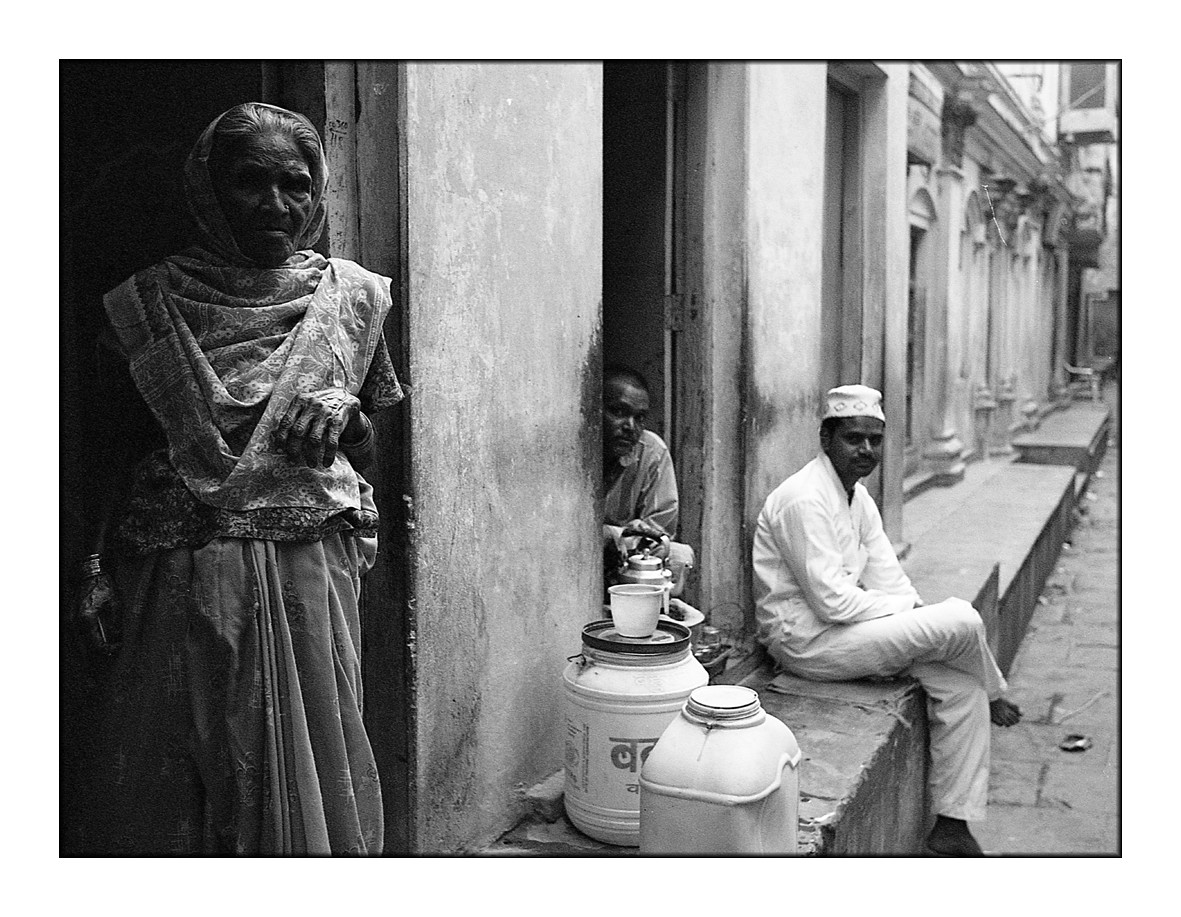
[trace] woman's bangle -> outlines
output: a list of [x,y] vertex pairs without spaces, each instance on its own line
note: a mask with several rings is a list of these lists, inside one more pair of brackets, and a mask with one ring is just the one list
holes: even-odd
[[372,443],[374,436],[374,429],[372,423],[363,412],[358,411],[358,416],[364,425],[365,431],[360,438],[354,441],[350,440],[346,440],[343,436],[339,441],[339,447],[349,450],[356,450],[366,448]]
[[80,563],[80,574],[83,579],[87,579],[99,575],[103,572],[101,566],[101,556],[98,554],[90,554]]

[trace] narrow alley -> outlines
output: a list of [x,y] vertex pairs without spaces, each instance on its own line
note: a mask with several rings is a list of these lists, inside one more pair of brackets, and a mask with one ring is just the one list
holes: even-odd
[[1120,693],[1119,676],[1120,490],[1119,407],[1118,388],[1110,385],[1104,397],[1112,411],[1113,424],[1105,458],[1079,503],[1076,522],[1044,590],[1009,675],[1010,695],[1023,709],[1024,721],[1014,728],[994,730],[989,818],[977,831],[985,850],[1006,854],[1120,854]]

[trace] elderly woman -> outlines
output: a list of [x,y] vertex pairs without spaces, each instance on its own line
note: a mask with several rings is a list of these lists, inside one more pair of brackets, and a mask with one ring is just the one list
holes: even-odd
[[[160,446],[138,461],[124,496],[96,509],[91,554],[83,564],[79,614],[94,645],[113,656],[92,788],[87,794],[81,846],[86,853],[376,854],[382,850],[383,822],[378,774],[361,715],[359,600],[361,578],[375,558],[377,517],[370,487],[357,471],[372,460],[374,432],[367,415],[402,398],[381,331],[390,304],[389,281],[354,264],[308,251],[324,226],[327,170],[320,138],[306,117],[273,106],[250,102],[223,113],[201,134],[185,166],[185,187],[199,234],[198,245],[136,274],[104,298],[111,348],[121,359],[129,395],[149,410]],[[120,408],[119,374],[107,370],[106,418],[114,445],[133,440],[135,403]]]

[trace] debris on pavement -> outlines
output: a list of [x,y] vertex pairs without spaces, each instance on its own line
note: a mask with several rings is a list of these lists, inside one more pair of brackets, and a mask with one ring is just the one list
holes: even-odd
[[1085,703],[1079,707],[1064,714],[1056,718],[1055,723],[1059,724],[1063,723],[1067,719],[1074,716],[1090,707],[1103,697],[1109,694],[1107,690],[1103,690],[1098,692]]
[[1062,741],[1059,746],[1061,750],[1069,752],[1079,752],[1084,751],[1092,747],[1092,740],[1087,736],[1080,734],[1068,734]]

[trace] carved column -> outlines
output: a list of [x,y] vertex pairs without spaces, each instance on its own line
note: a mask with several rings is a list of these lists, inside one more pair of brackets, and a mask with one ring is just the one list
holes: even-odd
[[1062,406],[1070,401],[1070,390],[1066,370],[1068,311],[1068,252],[1064,235],[1070,219],[1070,208],[1068,202],[1050,198],[1047,202],[1046,228],[1044,242],[1054,259],[1056,267],[1055,277],[1054,304],[1056,333],[1053,345],[1055,360],[1051,370],[1050,396],[1055,405]]
[[1008,304],[1008,251],[1001,241],[1001,233],[994,224],[989,231],[989,286],[990,332],[987,346],[989,350],[990,372],[986,385],[991,385],[979,397],[990,409],[987,450],[989,455],[1001,455],[1010,453],[1007,417],[1011,416],[1012,399],[1011,381],[1007,380],[1003,368],[1002,355],[1004,332],[1004,320]]
[[986,382],[982,382],[977,385],[973,400],[976,436],[974,446],[978,458],[986,458],[990,453],[990,441],[994,415],[998,405]]
[[1010,454],[1013,450],[1010,440],[1010,429],[1013,425],[1014,411],[1014,404],[1016,400],[1015,387],[1015,374],[1010,374],[1002,379],[995,395],[996,404],[995,421],[992,427],[992,440],[989,454],[1000,455]]
[[942,143],[942,162],[944,166],[962,167],[965,131],[977,120],[977,114],[970,102],[970,96],[966,91],[945,95],[941,121]]
[[996,240],[993,259],[994,269],[993,281],[997,292],[993,348],[996,410],[992,423],[990,454],[1011,454],[1010,435],[1016,425],[1017,373],[1015,365],[1016,353],[1013,339],[1018,299],[1017,229],[1021,210],[1016,181],[1007,175],[992,175],[986,181],[992,205]]
[[1057,266],[1056,278],[1057,282],[1055,293],[1055,309],[1057,317],[1057,330],[1055,348],[1057,359],[1053,371],[1051,392],[1055,404],[1067,404],[1070,400],[1070,387],[1065,368],[1067,349],[1068,307],[1068,253],[1065,247],[1058,247],[1053,250]]
[[936,169],[939,216],[935,253],[934,276],[927,321],[929,363],[926,375],[927,399],[932,423],[929,440],[924,446],[921,454],[928,468],[944,483],[951,483],[962,478],[964,471],[964,446],[955,429],[950,394],[953,383],[949,354],[949,331],[957,326],[951,319],[950,313],[963,305],[957,301],[959,290],[958,277],[956,272],[958,231],[962,221],[963,172],[956,166],[943,165]]
[[936,243],[934,280],[927,320],[929,367],[926,375],[928,401],[932,419],[930,439],[921,452],[926,465],[941,483],[952,483],[962,478],[965,469],[963,444],[954,425],[953,407],[950,393],[954,384],[949,356],[949,329],[961,327],[962,322],[953,321],[951,313],[959,315],[963,307],[958,269],[958,242],[963,220],[963,183],[962,162],[965,130],[976,121],[976,112],[957,95],[945,97],[942,120],[942,163],[936,171],[939,219]]
[[1028,398],[1021,406],[1022,422],[1022,430],[1029,431],[1036,430],[1040,423],[1040,406],[1036,399]]

